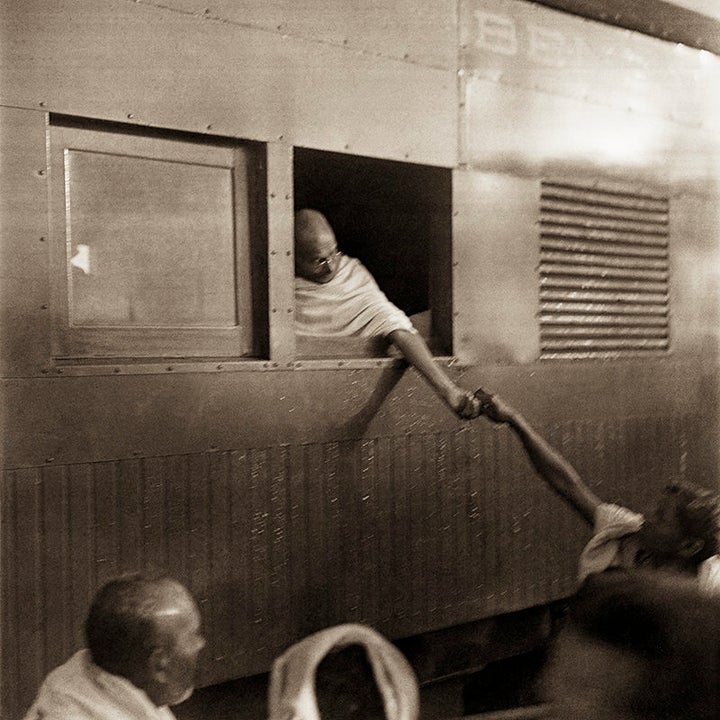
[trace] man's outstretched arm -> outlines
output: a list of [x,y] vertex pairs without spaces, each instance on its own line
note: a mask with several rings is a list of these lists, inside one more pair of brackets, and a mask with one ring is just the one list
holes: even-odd
[[535,430],[522,415],[496,395],[490,395],[479,389],[476,394],[481,404],[481,411],[491,420],[498,423],[507,423],[517,435],[536,471],[554,491],[569,503],[590,525],[594,524],[595,510],[602,502],[584,483],[572,465],[542,437]]
[[388,334],[388,339],[396,345],[402,353],[407,361],[419,371],[437,393],[458,416],[464,419],[471,419],[479,416],[479,402],[472,393],[464,390],[454,383],[436,362],[422,337],[416,333],[407,330],[397,329]]

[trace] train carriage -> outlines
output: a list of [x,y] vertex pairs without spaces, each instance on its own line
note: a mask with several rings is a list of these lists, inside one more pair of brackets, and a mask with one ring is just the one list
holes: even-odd
[[0,20],[0,251],[2,434],[2,717],[20,718],[45,673],[81,645],[85,609],[98,585],[127,570],[168,571],[188,585],[200,602],[208,639],[200,685],[263,673],[280,650],[310,631],[341,621],[367,622],[394,640],[422,638],[428,678],[497,656],[522,651],[547,631],[548,607],[573,593],[575,562],[585,535],[579,519],[534,476],[512,434],[485,421],[458,421],[416,374],[386,348],[353,340],[330,344],[295,337],[293,323],[293,212],[315,206],[330,218],[342,249],[362,259],[389,297],[413,317],[442,366],[465,388],[485,387],[507,396],[568,456],[601,497],[644,509],[659,487],[679,476],[717,487],[720,195],[720,51],[709,34],[718,24],[686,3],[648,2],[644,21],[625,3],[605,0],[590,18],[572,15],[573,2],[531,3],[524,0],[379,0],[368,7],[346,2],[26,1],[4,3]]

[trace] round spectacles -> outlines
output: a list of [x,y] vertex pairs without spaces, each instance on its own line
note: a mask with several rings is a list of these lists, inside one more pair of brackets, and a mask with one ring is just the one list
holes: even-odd
[[328,266],[337,258],[343,253],[339,250],[328,256],[321,258],[310,261],[315,268],[319,269],[326,265]]

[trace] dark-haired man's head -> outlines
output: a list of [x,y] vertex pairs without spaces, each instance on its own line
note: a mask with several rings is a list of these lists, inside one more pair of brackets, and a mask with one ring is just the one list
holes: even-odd
[[644,525],[640,537],[645,560],[651,565],[694,572],[700,563],[717,553],[720,540],[720,500],[716,494],[705,488],[686,482],[676,482],[665,488],[658,501],[655,510]]
[[321,720],[385,720],[385,715],[382,696],[377,686],[365,647],[359,644],[350,644],[343,647],[334,649],[325,656],[316,668],[315,685],[318,708]]
[[112,580],[100,589],[92,602],[85,625],[87,644],[94,662],[108,672],[125,677],[145,692],[157,706],[183,702],[192,692],[198,655],[206,643],[200,630],[201,620],[195,601],[185,587],[171,578],[148,578],[137,574]]

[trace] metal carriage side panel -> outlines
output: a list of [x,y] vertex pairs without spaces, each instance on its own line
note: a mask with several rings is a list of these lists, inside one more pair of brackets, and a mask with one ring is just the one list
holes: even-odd
[[[320,442],[449,431],[463,426],[449,413],[415,371],[386,367],[350,370],[312,369],[193,373],[169,372],[147,375],[111,375],[4,380],[4,411],[7,424],[6,468],[32,467],[47,463],[76,464],[123,459],[122,478],[132,490],[132,467],[140,457],[168,456],[251,447]],[[548,379],[554,392],[534,397],[539,388],[529,388],[530,398],[514,394],[510,398],[519,406],[537,406],[542,396],[546,398],[543,409],[561,419],[563,411],[607,417],[639,414],[661,417],[700,408],[712,412],[714,358],[683,354],[681,359],[604,364],[587,362],[530,364],[525,366],[502,364],[448,370],[462,386],[482,385],[504,392],[500,384],[515,376],[518,388],[524,386],[526,376]],[[573,392],[592,401],[579,408]],[[130,524],[126,531],[137,532]]]
[[[43,618],[53,618],[56,628],[55,632],[45,634],[46,664],[52,666],[60,664],[76,650],[76,637],[72,636],[71,609],[66,601],[68,588],[71,584],[71,566],[69,548],[68,488],[69,480],[65,467],[49,467],[42,470],[42,481],[44,498],[41,536],[45,544],[44,554],[46,558],[43,580]],[[104,553],[100,549],[98,555],[102,557]],[[4,582],[8,582],[9,578],[5,576]]]
[[551,0],[541,0],[540,4],[618,26],[640,31],[672,42],[705,49],[716,53],[720,52],[717,35],[717,24],[720,19],[720,11],[716,3],[706,0],[652,0],[639,6],[627,0]]
[[537,330],[538,292],[537,268],[539,256],[537,232],[538,183],[534,179],[506,174],[493,174],[462,168],[453,173],[453,289],[455,354],[465,362],[506,362],[526,363],[538,359],[539,341]]
[[407,60],[327,42],[322,37],[285,34],[275,28],[268,30],[206,14],[183,11],[171,7],[113,0],[100,0],[89,5],[78,0],[60,0],[49,10],[43,1],[16,3],[3,16],[2,103],[78,116],[266,141],[282,138],[293,145],[451,167],[456,159],[456,70],[423,65]]
[[714,182],[706,182],[703,194],[689,192],[680,187],[670,198],[669,232],[671,245],[670,259],[671,337],[673,347],[684,353],[711,358],[717,357],[720,350],[720,292],[717,269],[720,265],[720,157]]
[[[578,127],[576,131],[585,133],[601,125],[603,108],[612,108],[662,117],[692,126],[717,126],[719,108],[716,94],[707,91],[717,84],[720,62],[716,56],[639,32],[623,30],[601,22],[590,22],[576,15],[545,8],[519,0],[462,0],[459,13],[460,64],[465,74],[506,86],[583,101],[598,112],[597,122],[588,127]],[[618,152],[630,148],[635,135],[626,138],[616,137]],[[532,114],[533,105],[527,104],[524,115]],[[521,120],[523,115],[519,114],[513,119]],[[603,135],[596,142],[602,145]]]
[[[0,656],[0,671],[3,679],[0,700],[0,707],[3,717],[8,717],[12,709],[18,708],[25,699],[20,699],[16,673],[20,672],[20,665],[17,660],[19,653],[19,643],[18,627],[20,620],[17,614],[19,605],[18,586],[16,582],[3,581],[0,585],[2,608],[0,634],[2,641]],[[0,515],[0,540],[2,551],[0,558],[0,570],[3,578],[8,578],[13,570],[18,554],[15,527],[15,523],[6,522]],[[0,508],[4,513],[11,509],[10,518],[14,515],[17,504],[16,493],[16,480],[14,474],[4,473],[2,484],[0,484]]]
[[585,100],[503,84],[481,77],[467,77],[464,82],[464,111],[461,134],[461,163],[489,172],[540,176],[546,174],[580,178],[599,177],[662,185],[673,183],[701,192],[716,183],[720,158],[720,144],[717,138],[717,121],[703,129],[675,122],[670,117],[644,111],[595,105]]
[[[71,464],[166,455],[171,456],[212,450],[346,439],[364,436],[383,435],[456,427],[462,424],[440,402],[416,372],[399,365],[361,369],[306,369],[303,361],[303,369],[216,370],[214,362],[205,372],[184,371],[181,363],[169,367],[159,363],[143,374],[131,374],[133,366],[125,366],[117,373],[115,365],[103,367],[102,374],[70,376],[71,368],[64,368],[65,374],[38,378],[14,378],[5,381],[5,415],[8,426],[5,467],[18,468],[46,463]],[[455,368],[447,371],[457,378]]]
[[200,0],[165,0],[164,6],[175,10],[204,16],[208,20],[222,21],[297,37],[311,37],[330,45],[346,46],[353,51],[405,59],[416,64],[453,69],[456,61],[456,0],[374,0],[371,6],[339,0],[315,0],[300,2],[285,0],[246,2],[239,4],[234,0],[217,0],[210,6]]
[[[14,695],[6,690],[6,706],[26,707],[43,674],[57,663],[63,646],[81,644],[81,625],[92,593],[112,568],[168,570],[188,584],[202,606],[210,649],[200,673],[202,685],[263,671],[290,642],[318,628],[347,620],[367,621],[394,639],[431,631],[556,600],[573,591],[576,558],[587,533],[575,514],[534,475],[515,437],[507,429],[480,422],[456,429],[288,445],[247,447],[218,451],[6,472],[2,523],[7,540],[3,560],[6,577],[25,578],[14,591],[4,588],[4,632],[25,650],[5,657],[5,673],[27,678]],[[531,400],[526,409],[552,443],[560,447],[603,498],[622,500],[645,511],[652,495],[669,480],[694,471],[689,459],[697,449],[696,432],[701,422],[689,396],[677,419],[663,420],[647,405],[611,424],[600,411],[580,421],[567,419],[568,406],[581,415],[581,395],[570,388],[562,410],[551,411],[538,387],[554,387],[556,370],[537,368],[523,380],[505,369],[495,370],[494,385],[512,398],[507,386]],[[20,609],[33,608],[33,623],[19,623]],[[61,626],[66,628],[61,648],[58,641]],[[172,547],[184,527],[180,548]],[[605,368],[605,387],[613,373]],[[53,597],[52,605],[37,598]],[[188,557],[178,560],[184,546]]]
[[720,165],[720,105],[715,89],[720,81],[720,60],[711,54],[609,26],[515,0],[464,0],[460,7],[459,28],[461,41],[460,60],[462,80],[459,163],[494,172],[540,173],[555,170],[566,172],[593,172],[634,181],[690,183],[699,190],[715,183]]
[[51,331],[49,273],[50,245],[48,231],[48,177],[45,145],[46,113],[0,107],[0,248],[0,369],[3,375],[39,374],[47,365],[50,353]]
[[[495,550],[498,566],[488,574],[482,566],[483,586],[466,583],[484,561],[479,546],[461,550],[451,538],[467,536],[479,517],[466,515],[465,483],[448,483],[447,452],[453,446],[457,463],[475,475],[475,460],[463,455],[472,446],[451,431],[294,445],[279,445],[164,457],[150,457],[6,472],[2,524],[12,540],[4,552],[5,577],[25,578],[14,593],[5,589],[4,634],[22,643],[23,651],[5,655],[7,677],[24,676],[15,696],[7,690],[8,718],[28,705],[43,675],[82,643],[81,626],[92,594],[113,569],[171,572],[190,587],[201,607],[209,647],[199,676],[202,685],[266,671],[272,660],[292,641],[326,625],[353,620],[370,623],[394,639],[523,608],[537,599],[526,594],[526,585],[539,579],[504,572],[517,561],[518,544],[501,540]],[[513,517],[493,497],[502,481],[498,473],[479,512],[489,544],[505,532]],[[500,466],[518,449],[508,446],[495,459]],[[21,609],[33,608],[33,622],[19,623]],[[485,425],[463,433],[489,432]]]

